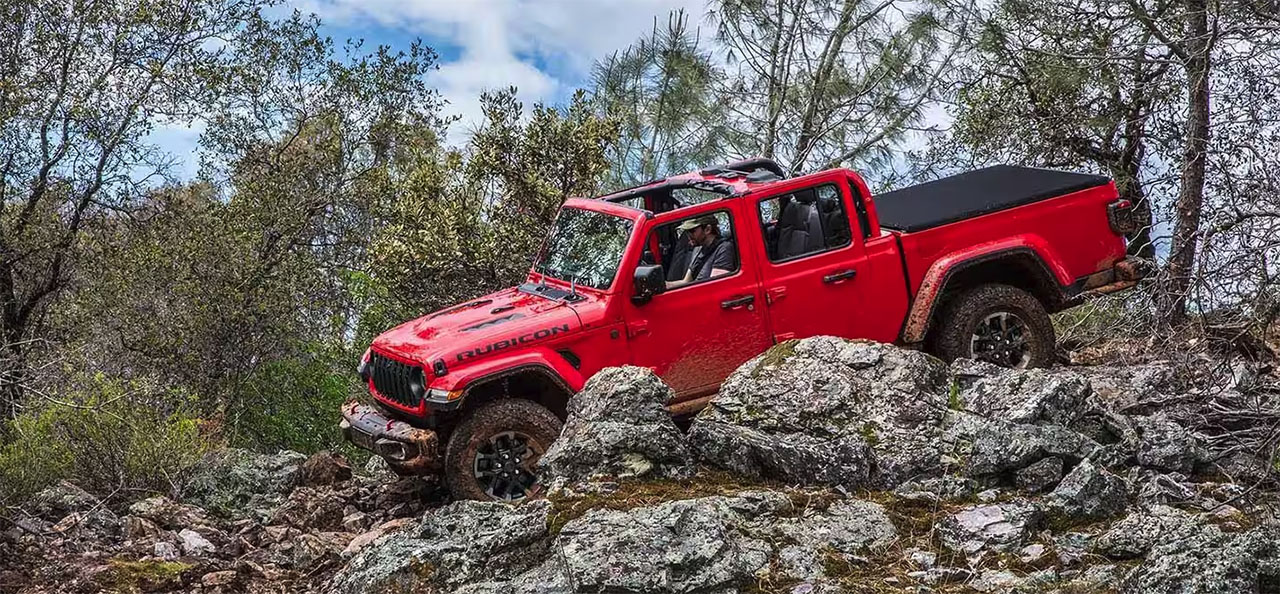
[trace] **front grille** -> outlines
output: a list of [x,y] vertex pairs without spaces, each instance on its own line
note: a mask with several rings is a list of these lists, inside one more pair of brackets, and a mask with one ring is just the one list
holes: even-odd
[[416,408],[421,404],[425,386],[423,372],[420,366],[403,363],[380,355],[375,352],[370,354],[369,365],[374,387],[381,396],[408,408]]

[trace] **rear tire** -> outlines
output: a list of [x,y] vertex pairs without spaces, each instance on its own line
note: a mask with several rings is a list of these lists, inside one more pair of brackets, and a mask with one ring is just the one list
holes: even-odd
[[512,501],[540,496],[542,486],[537,482],[536,463],[560,434],[562,423],[550,410],[532,401],[520,399],[505,399],[486,404],[477,409],[454,430],[448,441],[445,458],[445,481],[453,497],[459,499]]
[[934,348],[935,354],[949,362],[959,358],[967,358],[985,361],[1004,367],[1019,368],[1047,367],[1053,364],[1056,339],[1052,323],[1043,305],[1028,292],[1008,285],[990,284],[969,289],[947,304],[939,319]]

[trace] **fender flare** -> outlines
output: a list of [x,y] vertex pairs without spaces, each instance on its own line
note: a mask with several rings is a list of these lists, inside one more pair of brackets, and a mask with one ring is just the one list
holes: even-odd
[[502,356],[484,360],[450,372],[446,375],[432,381],[430,388],[452,392],[461,390],[462,395],[452,401],[449,408],[461,406],[474,388],[483,384],[510,376],[529,372],[541,374],[571,395],[580,391],[587,379],[567,361],[549,348],[541,347],[506,356]]
[[1037,235],[1023,235],[977,245],[965,250],[950,253],[935,261],[926,272],[916,293],[901,334],[901,341],[905,344],[918,344],[923,342],[929,330],[940,297],[956,274],[977,265],[1014,256],[1028,256],[1038,264],[1046,278],[1054,282],[1058,291],[1070,284],[1069,273],[1045,240]]

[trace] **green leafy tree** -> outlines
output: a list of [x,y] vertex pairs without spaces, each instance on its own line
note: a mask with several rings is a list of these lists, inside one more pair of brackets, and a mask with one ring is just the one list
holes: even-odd
[[481,97],[484,121],[463,150],[448,150],[431,143],[418,143],[394,161],[392,184],[399,189],[396,199],[382,215],[372,247],[368,282],[363,284],[365,293],[385,297],[365,318],[365,337],[393,323],[519,282],[527,273],[536,252],[565,197],[594,195],[609,166],[606,150],[618,135],[615,122],[597,115],[582,91],[563,109],[536,104],[526,122],[513,88]]
[[897,143],[922,122],[925,109],[941,95],[941,74],[949,69],[964,32],[964,19],[945,6],[887,0],[871,3],[852,0],[722,0],[712,4],[719,26],[717,38],[727,49],[731,70],[720,93],[731,109],[730,122],[735,153],[756,153],[778,159],[796,173],[848,164],[869,171],[885,166]]
[[1151,200],[1145,191],[1150,175],[1147,154],[1155,148],[1153,114],[1168,109],[1176,91],[1169,54],[1151,50],[1153,37],[1133,20],[1093,18],[1103,5],[1072,5],[1042,0],[1010,0],[997,4],[983,17],[973,59],[955,72],[959,80],[958,105],[954,137],[978,161],[1028,163],[1049,167],[1094,169],[1114,178],[1122,196],[1135,203],[1142,225],[1130,238],[1130,252],[1152,257],[1155,247],[1150,235],[1153,223]]
[[146,179],[164,168],[164,159],[145,139],[160,121],[185,121],[203,109],[223,60],[219,41],[235,37],[265,3],[259,0],[161,0],[142,2],[7,2],[0,4],[0,353],[0,417],[11,417],[23,403],[23,387],[30,382],[30,356],[40,340],[49,305],[67,286],[80,255],[82,232],[104,216],[132,208]]
[[[434,66],[434,54],[417,44],[403,54],[351,44],[340,50],[318,33],[319,21],[296,14],[278,21],[252,16],[237,36],[222,47],[222,76],[216,82],[202,142],[207,160],[200,182],[151,190],[125,215],[106,217],[81,240],[90,250],[75,287],[51,318],[60,336],[60,353],[74,364],[115,374],[157,377],[197,393],[202,414],[221,423],[235,441],[308,448],[336,441],[330,416],[355,382],[350,369],[363,347],[353,341],[364,307],[353,288],[367,265],[376,216],[397,199],[390,175],[391,162],[415,143],[433,143],[440,130],[439,98],[423,81]],[[263,411],[280,411],[278,420]]]
[[714,64],[711,52],[702,46],[699,30],[689,26],[689,17],[682,11],[670,13],[665,28],[660,27],[656,19],[651,33],[626,48],[596,63],[594,68],[592,97],[601,113],[613,118],[620,124],[620,137],[609,149],[610,169],[607,185],[612,188],[629,187],[653,179],[702,167],[725,158],[730,148],[725,137],[727,110],[724,99],[716,95],[716,83],[724,75]]

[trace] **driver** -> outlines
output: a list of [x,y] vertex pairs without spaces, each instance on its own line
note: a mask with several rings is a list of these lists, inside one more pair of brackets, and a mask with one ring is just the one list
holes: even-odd
[[668,289],[729,274],[736,269],[736,253],[732,242],[723,238],[718,227],[718,221],[714,216],[706,215],[683,221],[677,228],[678,233],[687,232],[689,243],[696,251],[683,279],[666,282]]

